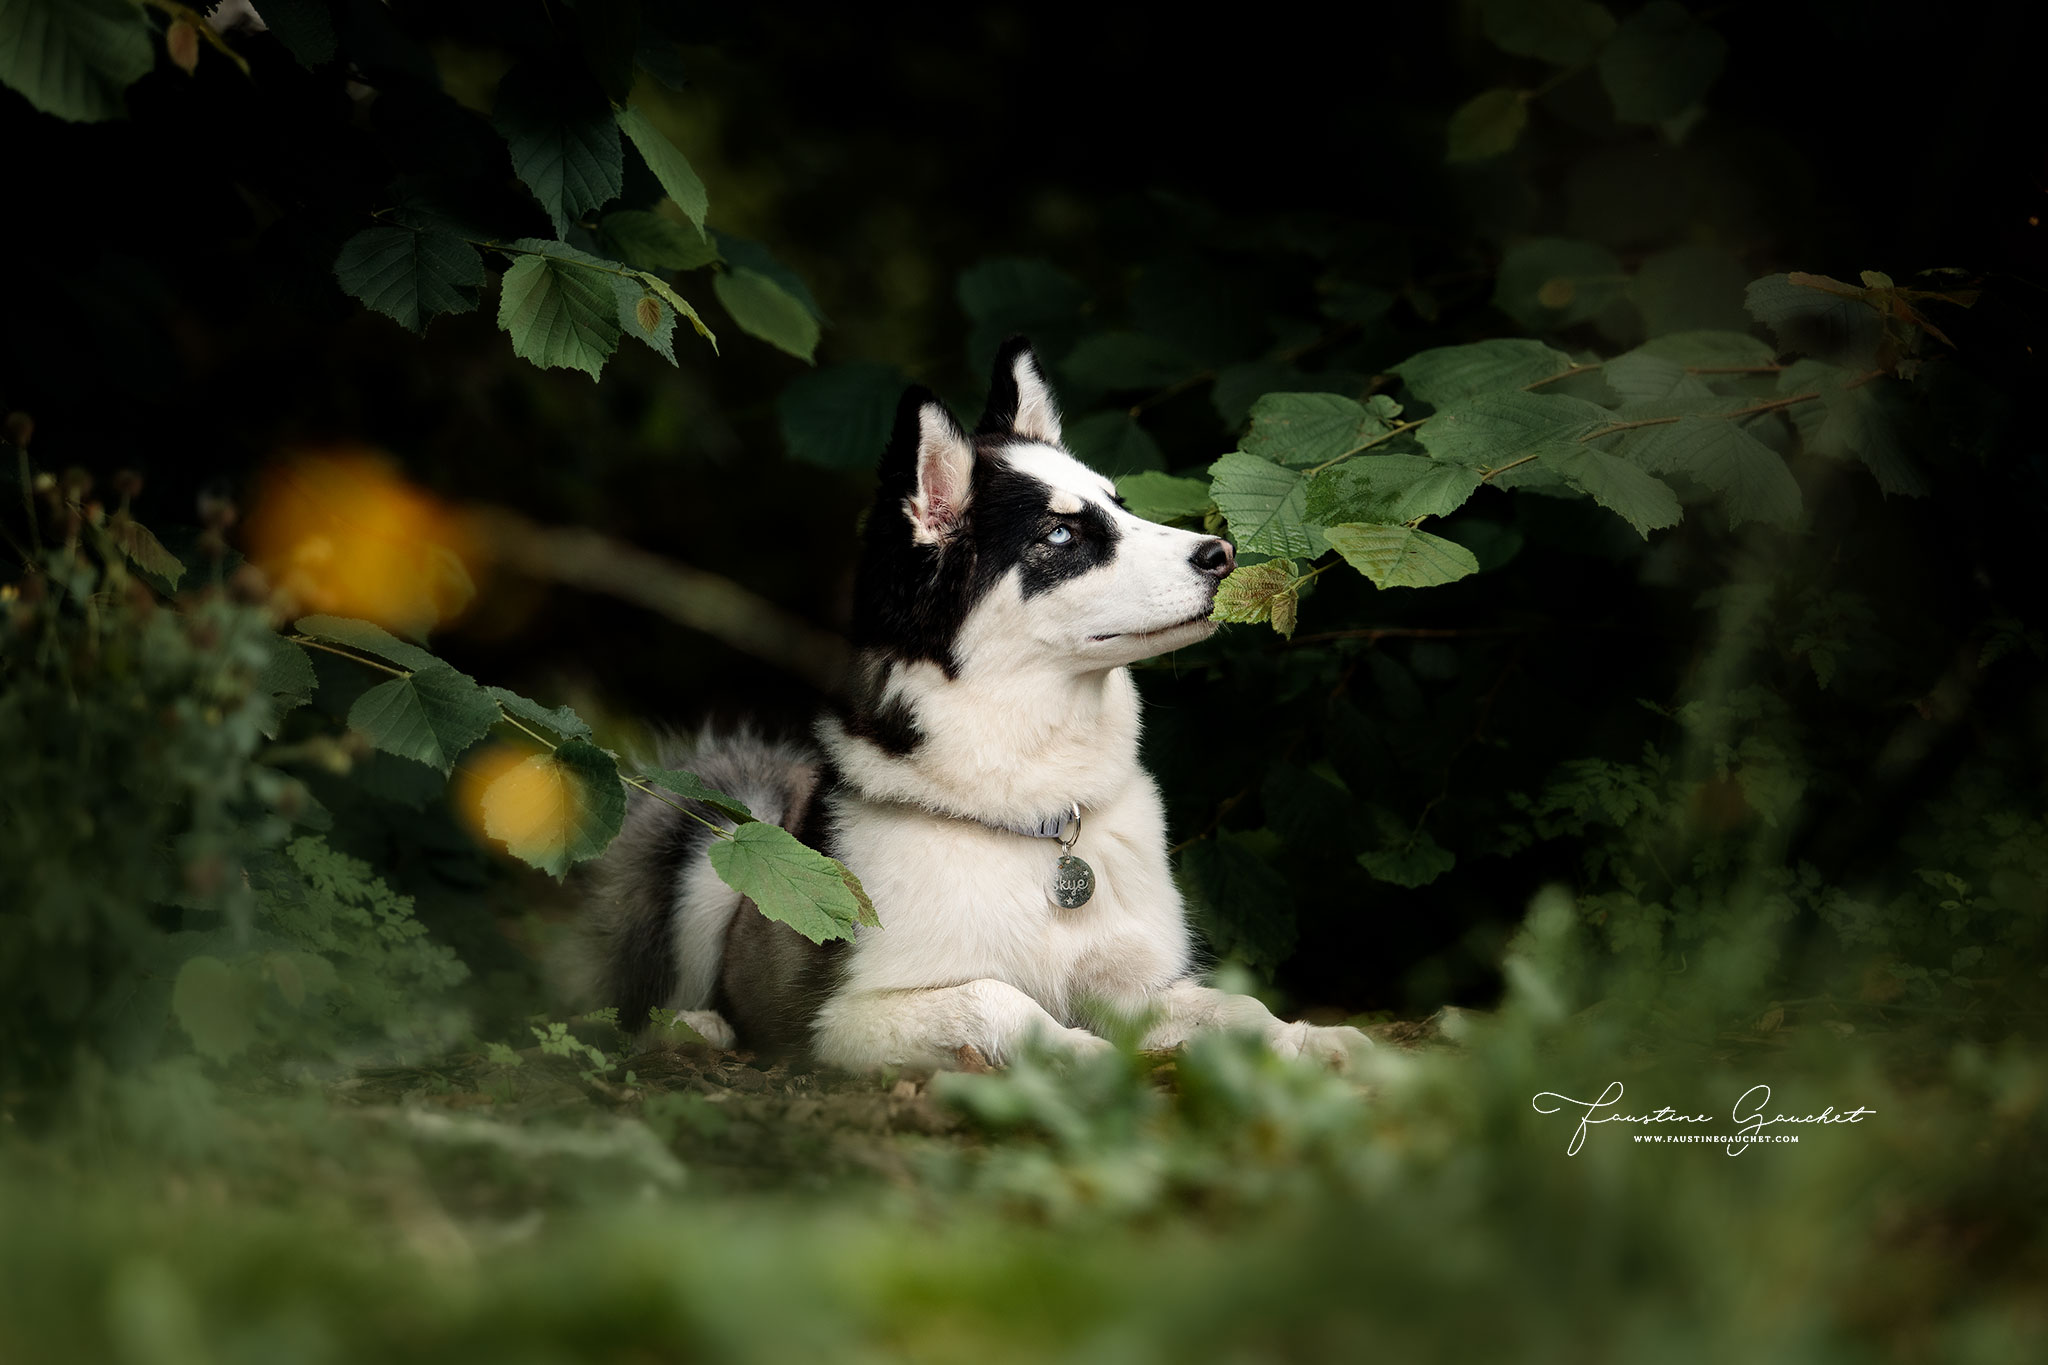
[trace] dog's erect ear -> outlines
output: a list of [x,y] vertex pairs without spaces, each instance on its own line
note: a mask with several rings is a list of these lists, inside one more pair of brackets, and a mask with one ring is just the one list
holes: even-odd
[[976,430],[983,435],[1013,434],[1025,439],[1060,445],[1061,427],[1056,404],[1037,359],[1027,340],[1019,335],[1004,343],[996,357],[987,407]]
[[906,393],[899,407],[895,427],[883,465],[885,485],[893,482],[916,541],[938,544],[960,525],[969,503],[975,454],[972,442],[943,403],[921,386]]

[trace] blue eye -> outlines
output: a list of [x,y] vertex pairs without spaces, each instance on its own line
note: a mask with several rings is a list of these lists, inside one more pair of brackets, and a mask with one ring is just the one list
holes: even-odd
[[1070,542],[1073,538],[1073,533],[1070,528],[1064,525],[1055,527],[1045,538],[1046,543],[1056,546],[1062,546]]

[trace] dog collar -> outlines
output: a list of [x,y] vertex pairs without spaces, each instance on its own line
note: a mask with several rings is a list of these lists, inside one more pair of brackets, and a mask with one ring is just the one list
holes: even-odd
[[[977,820],[986,827],[1037,839],[1053,839],[1059,842],[1062,852],[1056,863],[1048,894],[1053,901],[1064,909],[1079,909],[1091,901],[1095,885],[1094,873],[1089,864],[1074,854],[1073,849],[1081,836],[1082,814],[1078,802],[1070,802],[1068,810],[1033,824],[998,824]],[[1066,831],[1070,824],[1073,831],[1070,836]]]

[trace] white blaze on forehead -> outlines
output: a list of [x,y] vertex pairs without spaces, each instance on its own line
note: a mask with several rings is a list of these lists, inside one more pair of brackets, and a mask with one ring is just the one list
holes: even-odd
[[1085,501],[1113,504],[1116,490],[1111,482],[1066,452],[1044,443],[1014,443],[1004,449],[1003,458],[1011,467],[1044,483],[1055,491],[1050,510],[1065,513],[1078,512]]

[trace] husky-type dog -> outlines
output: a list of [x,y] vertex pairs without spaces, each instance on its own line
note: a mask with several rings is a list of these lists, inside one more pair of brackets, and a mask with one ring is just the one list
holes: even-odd
[[1151,523],[1125,510],[1112,484],[1063,449],[1059,414],[1034,353],[1020,337],[999,353],[986,413],[971,436],[928,390],[906,393],[882,461],[856,581],[853,682],[844,701],[816,724],[816,750],[745,737],[706,741],[687,761],[702,778],[849,866],[862,880],[883,926],[821,945],[766,917],[718,878],[705,855],[710,832],[669,805],[641,800],[603,864],[592,910],[600,993],[629,1023],[669,1009],[714,1043],[799,1055],[847,1069],[954,1066],[974,1051],[1000,1065],[1031,1044],[1072,1055],[1110,1046],[1087,1026],[1115,1016],[1148,1020],[1144,1047],[1173,1048],[1204,1027],[1255,1030],[1278,1052],[1337,1061],[1368,1042],[1357,1030],[1279,1021],[1257,1000],[1204,986],[1193,973],[1192,937],[1169,868],[1161,796],[1138,760],[1139,698],[1127,665],[1206,638],[1217,587],[1235,564],[1225,540]]

